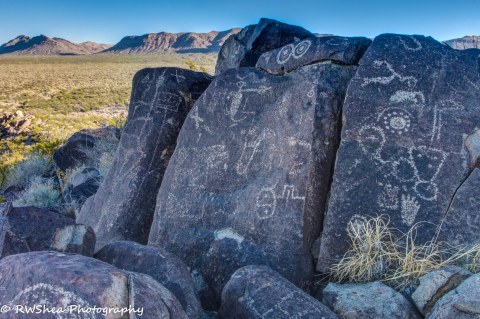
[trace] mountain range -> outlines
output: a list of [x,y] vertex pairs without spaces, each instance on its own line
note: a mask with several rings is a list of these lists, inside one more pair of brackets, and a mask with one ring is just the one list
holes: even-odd
[[[192,32],[180,33],[171,33],[165,32],[144,34],[139,36],[126,36],[121,41],[114,45],[91,42],[74,43],[64,39],[55,37],[51,38],[43,35],[32,37],[21,35],[0,46],[0,54],[25,55],[85,55],[99,53],[147,54],[167,52],[188,53],[210,53],[218,52],[225,41],[230,35],[238,33],[242,28],[233,28],[225,31],[213,31],[205,33],[196,33]],[[453,48],[458,49],[480,48],[480,36],[464,36],[466,37],[444,41]]]
[[58,38],[51,38],[43,35],[32,37],[21,35],[0,46],[0,54],[25,55],[84,55],[98,53],[113,53],[142,54],[168,52],[189,53],[203,53],[218,52],[225,41],[230,35],[238,33],[242,28],[234,28],[224,31],[213,31],[206,33],[171,33],[165,32],[144,34],[140,36],[126,36],[121,41],[114,45],[91,42],[74,43],[64,39]]

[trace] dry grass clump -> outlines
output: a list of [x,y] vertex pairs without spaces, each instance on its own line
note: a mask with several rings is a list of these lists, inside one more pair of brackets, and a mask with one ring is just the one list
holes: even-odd
[[[389,226],[389,219],[383,215],[362,221],[353,221],[348,224],[348,234],[351,240],[351,248],[340,261],[331,267],[331,274],[335,282],[363,283],[375,280],[380,280],[398,289],[402,289],[412,283],[416,282],[424,274],[448,265],[460,264],[471,271],[478,272],[480,268],[480,244],[470,248],[460,247],[449,247],[446,243],[432,242],[418,245],[415,240],[419,224],[414,225],[407,233],[403,234]],[[394,233],[400,233],[400,236],[395,236]]]

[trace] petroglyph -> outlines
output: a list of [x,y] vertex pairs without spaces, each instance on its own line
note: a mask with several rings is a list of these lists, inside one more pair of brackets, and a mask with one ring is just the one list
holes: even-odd
[[293,185],[284,185],[284,186],[281,197],[280,198],[287,200],[298,200],[305,201],[305,197],[303,196],[298,196],[298,194],[295,194],[295,186]]
[[295,59],[299,59],[300,58],[307,52],[310,47],[312,43],[309,39],[305,39],[297,44],[294,49],[292,54]]
[[403,222],[409,226],[411,226],[412,225],[414,221],[421,206],[416,199],[416,198],[409,195],[402,194],[401,199],[401,215]]
[[391,76],[383,76],[371,78],[364,78],[361,86],[364,87],[372,83],[376,83],[385,85],[391,83],[394,79],[398,79],[401,82],[406,82],[408,86],[415,86],[418,80],[412,76],[403,76],[394,70],[391,64],[386,61],[381,61],[377,60],[373,62],[373,68],[379,69],[385,66]]
[[278,52],[277,57],[276,59],[278,64],[283,64],[287,62],[290,58],[295,48],[293,44],[289,44],[285,46]]
[[416,106],[421,106],[425,105],[425,97],[423,93],[424,92],[416,91],[412,91],[398,90],[390,97],[389,101],[393,103],[396,103],[411,102]]
[[275,192],[273,188],[264,188],[257,194],[256,201],[256,210],[257,216],[261,219],[266,219],[271,217],[274,215],[277,203],[277,200]]
[[[241,155],[238,162],[237,161],[236,170],[238,174],[243,175],[247,173],[250,165],[256,155],[263,153],[260,151],[267,147],[271,144],[270,141],[274,139],[275,135],[274,132],[266,128],[259,136],[252,141],[245,142]],[[263,163],[263,167],[269,168],[271,164],[271,160],[266,159],[267,161]]]
[[[406,49],[410,51],[419,51],[423,48],[421,43],[414,37],[405,35],[406,36],[398,36],[398,38],[400,42],[403,46]],[[410,41],[405,41],[405,38],[412,40]],[[406,42],[410,42],[410,44],[408,43]],[[413,46],[410,45],[413,44]]]
[[359,137],[358,141],[359,141],[360,146],[365,154],[370,156],[374,159],[382,163],[386,163],[381,157],[381,152],[385,144],[386,140],[385,132],[380,127],[372,125],[365,125],[360,129],[358,133]]
[[457,102],[452,100],[443,100],[433,105],[433,120],[431,137],[431,141],[440,140],[441,136],[441,130],[443,126],[443,119],[442,121],[443,114],[449,113],[451,111],[464,109],[462,108],[464,107]]
[[393,210],[394,209],[398,209],[399,205],[399,201],[398,199],[400,187],[389,185],[390,184],[386,185],[383,192],[379,197],[377,201],[378,206],[384,208]]
[[402,109],[396,108],[388,108],[381,112],[378,119],[382,121],[385,129],[391,133],[401,135],[409,131],[411,124],[411,120],[412,116],[409,112]]
[[166,92],[157,92],[153,102],[154,104],[158,102],[158,105],[161,107],[174,112],[178,112],[180,105],[181,104],[183,100],[181,96],[177,94]]
[[272,88],[261,85],[255,88],[243,88],[248,84],[244,81],[240,81],[236,83],[238,90],[232,93],[227,96],[227,100],[231,100],[230,105],[225,111],[225,114],[235,123],[240,122],[244,120],[249,116],[256,113],[252,111],[246,111],[246,107],[248,103],[248,99],[243,100],[243,93],[249,92],[253,92],[257,93],[261,95]]

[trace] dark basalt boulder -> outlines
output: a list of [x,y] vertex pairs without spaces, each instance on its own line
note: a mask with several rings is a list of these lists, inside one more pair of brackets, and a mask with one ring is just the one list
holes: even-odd
[[301,290],[268,267],[262,266],[247,266],[237,270],[232,276],[226,285],[222,293],[222,305],[219,312],[219,318],[231,319],[250,318],[248,319],[262,318],[289,319],[293,318],[298,319],[337,319],[337,315],[321,303]]
[[218,56],[215,73],[217,75],[229,69],[233,68],[255,66],[261,54],[283,46],[297,40],[302,40],[308,37],[313,37],[313,34],[301,27],[290,25],[266,18],[261,18],[258,24],[245,27],[242,31],[229,37],[222,46]]
[[155,207],[155,200],[164,172],[175,146],[178,133],[185,118],[196,100],[211,82],[210,75],[177,68],[142,69],[134,76],[131,102],[127,120],[111,167],[98,191],[86,201],[77,217],[78,222],[93,227],[97,237],[97,249],[117,240],[131,240],[146,244]]
[[85,165],[86,166],[96,166],[99,159],[103,150],[109,148],[115,148],[118,143],[120,137],[121,131],[119,128],[111,127],[103,127],[105,128],[91,129],[85,129],[75,133],[58,149],[54,152],[53,157],[54,162],[57,168],[64,171]]
[[54,250],[53,245],[56,232],[75,223],[74,219],[45,209],[33,207],[12,207],[11,202],[1,204],[0,214],[0,256],[3,257],[10,255],[33,251]]
[[[149,245],[160,247],[178,256],[194,271],[199,272],[215,291],[222,289],[217,284],[206,280],[209,276],[205,266],[198,270],[195,265],[215,246],[215,234],[227,230],[237,238],[243,238],[257,247],[274,269],[300,287],[309,290],[313,276],[313,260],[310,250],[312,243],[319,235],[329,182],[331,177],[340,128],[340,114],[347,85],[356,70],[356,66],[343,66],[331,63],[308,65],[281,77],[253,68],[231,69],[218,76],[197,102],[184,123],[177,142],[177,146],[168,166],[158,194],[154,221],[150,232]],[[218,268],[217,278],[227,278],[234,269],[227,265]],[[236,258],[229,257],[223,262],[236,264]]]
[[[479,60],[480,50],[457,51],[429,37],[387,34],[376,37],[360,61],[358,71],[349,86],[344,107],[341,141],[337,156],[330,198],[323,228],[318,270],[326,270],[334,262],[343,256],[349,247],[347,225],[373,216],[382,215],[388,216],[392,228],[405,232],[418,222],[416,242],[420,244],[435,240],[442,224],[454,225],[455,214],[450,214],[449,207],[457,191],[473,168],[471,162],[473,157],[465,144],[465,139],[477,131],[480,121],[480,83]],[[478,219],[470,215],[468,233],[458,243],[467,244],[464,239],[478,236]],[[465,229],[462,222],[448,232],[464,233]],[[466,208],[463,217],[470,214],[469,203],[465,202],[460,205]]]
[[[68,312],[56,315],[50,313],[36,314],[34,318],[105,318],[105,313],[92,311],[94,307],[101,308],[111,308],[120,311],[127,311],[131,309],[132,313],[109,313],[110,318],[144,317],[149,318],[188,318],[173,294],[151,277],[143,274],[125,272],[110,265],[92,258],[76,255],[67,255],[55,252],[33,252],[6,257],[0,260],[0,281],[4,289],[0,289],[0,304],[5,305],[24,305],[28,306],[43,305],[47,308],[62,308]],[[31,318],[33,314],[22,314],[11,311],[3,314],[1,318]]]
[[274,50],[262,54],[255,66],[272,74],[281,75],[292,71],[302,66],[323,61],[330,61],[341,64],[352,65],[357,65],[360,59],[370,44],[372,40],[362,37],[349,37],[327,36],[323,37],[314,37],[295,42]]
[[128,271],[143,273],[148,275],[157,281],[174,294],[182,306],[189,318],[193,319],[202,317],[202,310],[190,272],[183,262],[173,255],[163,250],[154,247],[141,245],[137,243],[129,241],[118,241],[105,246],[95,254],[95,258],[113,265],[118,268]]
[[68,203],[74,210],[77,214],[79,212],[82,206],[88,198],[96,193],[102,182],[103,178],[98,170],[94,168],[86,168],[81,171],[75,174],[67,185],[64,186],[63,197],[66,203]]
[[51,246],[55,251],[69,253],[73,253],[80,254],[85,256],[92,257],[94,253],[96,238],[92,228],[84,225],[78,224],[73,225],[69,225],[63,228],[56,231],[53,242]]

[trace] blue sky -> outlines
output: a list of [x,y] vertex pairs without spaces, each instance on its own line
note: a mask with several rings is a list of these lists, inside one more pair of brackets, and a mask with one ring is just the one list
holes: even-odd
[[177,32],[185,31],[206,32],[212,30],[222,30],[256,23],[260,17],[267,17],[302,26],[313,32],[352,36],[361,35],[371,37],[386,32],[430,35],[440,40],[444,40],[467,35],[480,35],[480,0],[401,0],[397,1],[389,0],[378,1],[368,0],[239,0],[235,1],[167,0],[40,0],[0,0],[0,43],[4,43],[20,34],[32,36],[42,34],[64,38],[77,42],[90,40],[105,43],[116,43],[124,36],[164,31]]

